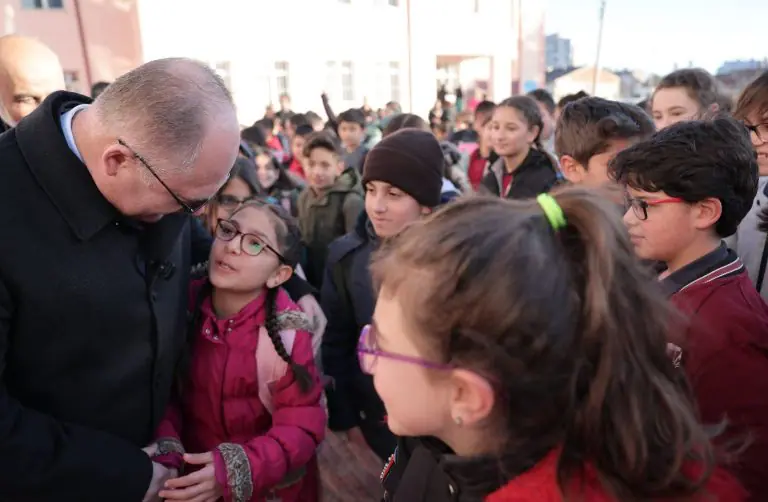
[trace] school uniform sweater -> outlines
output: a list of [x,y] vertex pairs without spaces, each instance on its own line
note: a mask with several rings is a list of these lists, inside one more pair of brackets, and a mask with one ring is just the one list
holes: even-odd
[[742,438],[749,440],[748,446],[735,464],[729,467],[750,493],[749,501],[768,501],[768,421],[768,307],[757,292],[738,256],[723,244],[712,252],[673,273],[662,281],[662,286],[670,296],[671,301],[688,319],[684,328],[681,364],[692,386],[704,424],[727,423],[726,431],[714,441],[719,442]]

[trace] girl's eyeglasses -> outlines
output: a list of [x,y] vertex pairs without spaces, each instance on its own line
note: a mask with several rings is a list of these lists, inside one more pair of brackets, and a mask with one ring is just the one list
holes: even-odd
[[685,201],[679,198],[669,197],[671,198],[654,199],[648,200],[626,196],[625,199],[627,209],[631,208],[638,219],[644,221],[648,219],[648,207],[662,204],[677,203],[684,203]]
[[260,236],[253,234],[241,232],[236,225],[231,221],[223,219],[219,219],[215,231],[215,237],[223,241],[231,241],[241,235],[240,245],[242,252],[250,256],[258,256],[265,248],[275,254],[282,263],[286,262],[285,258],[274,248],[265,242]]
[[428,369],[439,370],[448,370],[453,369],[453,365],[432,362],[420,358],[403,355],[380,350],[376,343],[375,331],[371,325],[365,325],[361,332],[357,349],[361,369],[368,374],[372,374],[379,357],[417,365]]
[[227,210],[233,210],[245,204],[256,200],[256,196],[252,196],[241,199],[232,195],[222,194],[218,194],[215,199],[218,205],[223,208]]

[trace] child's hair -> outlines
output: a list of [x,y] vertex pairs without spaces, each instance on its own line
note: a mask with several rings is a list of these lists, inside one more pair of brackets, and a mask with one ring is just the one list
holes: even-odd
[[312,134],[314,130],[312,126],[308,124],[303,124],[296,127],[294,137],[298,137],[305,138]]
[[305,115],[310,125],[311,125],[317,122],[322,124],[323,120],[318,114],[313,111],[308,111]]
[[[277,249],[282,255],[280,262],[295,269],[301,255],[301,236],[297,222],[287,211],[278,205],[266,203],[262,201],[255,201],[245,204],[232,215],[236,214],[246,208],[256,208],[267,211],[273,224],[277,240]],[[265,305],[267,312],[265,324],[266,329],[277,353],[291,368],[302,392],[308,392],[312,385],[312,378],[307,368],[297,363],[293,360],[283,344],[279,331],[279,327],[276,303],[278,288],[267,288]]]
[[741,120],[746,120],[750,115],[755,114],[761,118],[768,113],[768,69],[762,73],[743,90],[738,99],[733,113],[734,117]]
[[383,130],[382,137],[386,137],[401,129],[410,128],[414,128],[432,132],[429,125],[424,119],[417,115],[409,113],[403,113],[396,115],[391,119]]
[[543,104],[547,110],[551,114],[555,114],[556,104],[551,94],[545,89],[536,89],[529,92],[527,95],[532,98],[539,103]]
[[268,137],[272,135],[274,131],[274,120],[268,117],[264,117],[254,123],[254,126],[260,128],[264,135]]
[[556,127],[555,138],[555,149],[558,155],[567,155],[586,168],[590,159],[594,156],[604,152],[613,140],[645,140],[654,133],[655,127],[651,117],[642,109],[634,105],[621,103],[596,97],[587,97],[566,105],[562,110]]
[[252,126],[245,128],[241,131],[241,139],[247,142],[251,148],[260,147],[266,147],[266,136],[262,127],[257,123]]
[[576,93],[567,95],[560,99],[557,103],[557,108],[562,109],[570,103],[574,102],[586,97],[589,97],[589,94],[582,90]]
[[[405,320],[421,337],[413,342],[436,361],[468,369],[484,377],[494,386],[496,401],[490,423],[501,423],[505,429],[497,440],[498,454],[464,461],[462,474],[472,478],[482,497],[537,463],[550,451],[562,447],[556,477],[566,497],[579,489],[571,483],[587,462],[595,468],[599,479],[619,501],[630,502],[666,497],[684,497],[699,491],[712,471],[713,455],[708,436],[698,422],[690,393],[676,381],[677,372],[665,351],[669,326],[666,300],[637,259],[614,205],[598,193],[572,186],[552,195],[565,216],[565,226],[555,231],[536,200],[518,201],[480,197],[462,199],[407,227],[397,238],[385,243],[371,264],[372,277],[381,294],[397,298],[404,309]],[[703,469],[691,480],[681,467],[691,460]]]
[[305,114],[298,113],[294,113],[289,116],[286,120],[286,122],[291,124],[296,131],[300,126],[305,125],[309,125],[311,126],[310,122],[308,118]]
[[[717,82],[713,76],[704,69],[696,68],[687,68],[675,71],[663,77],[655,89],[654,94],[660,89],[673,88],[681,88],[685,89],[688,95],[699,104],[703,113],[712,106],[721,102],[722,96],[719,91]],[[653,95],[650,99],[651,107],[653,103]]]
[[756,157],[746,127],[732,118],[722,117],[709,121],[690,121],[674,124],[658,132],[648,140],[637,144],[619,153],[610,165],[610,175],[618,182],[636,189],[651,192],[662,191],[672,197],[680,198],[688,203],[695,203],[708,198],[718,199],[722,206],[722,213],[714,228],[715,232],[721,237],[731,236],[751,208],[757,190],[758,168]]
[[482,114],[492,114],[495,108],[496,108],[496,104],[492,101],[486,100],[482,100],[484,101],[479,102],[474,111],[475,116]]
[[[207,209],[207,218],[210,231],[216,225],[216,215],[219,205],[218,198],[224,191],[232,180],[238,179],[244,182],[251,192],[251,196],[255,197],[262,194],[262,189],[258,181],[255,163],[253,159],[242,157],[238,157],[235,161],[228,178],[226,182],[211,200]],[[260,152],[265,150],[256,150]]]
[[316,149],[323,149],[331,152],[340,157],[342,153],[341,147],[336,138],[329,133],[324,131],[319,132],[314,132],[307,137],[303,152],[304,157],[309,157],[312,151]]
[[339,124],[343,122],[359,124],[361,128],[365,128],[365,117],[363,113],[359,109],[355,108],[351,108],[339,114],[337,118],[337,121]]
[[545,151],[541,143],[541,134],[543,127],[543,120],[538,106],[533,98],[526,96],[515,96],[506,99],[499,103],[496,108],[508,107],[515,109],[521,113],[530,130],[534,126],[538,128],[538,132],[534,140],[534,146],[540,151]]

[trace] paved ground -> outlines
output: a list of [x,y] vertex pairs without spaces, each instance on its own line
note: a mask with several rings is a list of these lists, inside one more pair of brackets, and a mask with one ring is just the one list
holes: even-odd
[[323,502],[379,502],[383,493],[379,479],[384,463],[370,450],[364,450],[356,445],[347,442],[343,437],[328,430],[324,443],[320,448],[318,457],[323,489]]

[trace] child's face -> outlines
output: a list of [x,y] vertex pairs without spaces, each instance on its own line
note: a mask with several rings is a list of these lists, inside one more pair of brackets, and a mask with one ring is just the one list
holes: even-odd
[[270,189],[275,183],[279,177],[279,173],[271,159],[265,155],[260,155],[255,158],[257,169],[257,174],[260,185],[265,189]]
[[652,101],[652,114],[657,130],[660,130],[678,122],[692,120],[699,116],[702,110],[698,102],[691,97],[685,88],[680,87],[658,89],[653,96]]
[[[696,212],[692,206],[663,192],[647,192],[627,187],[629,206],[623,218],[626,225],[637,256],[642,259],[661,261],[673,268],[682,260],[686,252],[698,238]],[[643,220],[646,214],[648,219]]]
[[309,185],[316,190],[322,190],[331,187],[343,170],[343,164],[337,154],[323,148],[315,148],[310,153],[305,165],[305,171]]
[[224,188],[217,196],[214,204],[208,207],[212,208],[212,213],[209,219],[210,231],[213,235],[217,221],[220,219],[226,219],[245,202],[252,198],[253,194],[249,186],[240,177],[234,177],[229,180]]
[[415,199],[398,188],[382,181],[371,181],[366,184],[365,205],[365,210],[374,228],[376,235],[382,238],[387,238],[399,234],[405,226],[421,218],[424,214],[428,214],[430,210],[419,205]]
[[340,122],[338,131],[340,139],[346,148],[355,148],[361,144],[363,137],[363,129],[359,124],[351,122]]
[[[450,387],[441,375],[430,375],[440,370],[431,370],[415,363],[406,362],[388,357],[377,356],[372,363],[371,370],[376,391],[382,400],[386,409],[388,426],[394,434],[404,436],[429,436],[444,437],[443,433],[450,421]],[[377,350],[390,354],[395,354],[417,359],[431,360],[413,342],[420,335],[408,327],[399,301],[384,289],[378,297],[373,318],[373,325],[368,336],[372,338],[372,346]]]
[[279,252],[275,224],[279,224],[265,208],[247,206],[233,215],[228,221],[229,225],[219,224],[215,233],[215,238],[210,255],[209,275],[212,285],[217,288],[240,293],[253,293],[265,286],[276,287],[290,277],[290,268],[282,264],[275,251]]
[[520,112],[514,108],[508,107],[498,107],[494,112],[491,124],[491,137],[492,147],[499,156],[506,157],[517,155],[529,147],[535,140],[537,131],[535,127],[529,130],[528,124]]
[[301,136],[294,136],[291,141],[291,150],[293,158],[298,160],[299,162],[303,162],[303,150],[306,142],[306,138]]
[[768,112],[761,116],[759,112],[754,112],[746,119],[749,125],[757,126],[760,136],[753,132],[751,134],[751,140],[757,154],[757,158],[760,176],[768,176]]
[[564,175],[571,183],[578,184],[590,187],[599,187],[612,182],[608,175],[608,166],[611,160],[620,152],[632,144],[631,140],[623,139],[609,140],[607,149],[603,152],[595,155],[590,158],[586,168],[569,156],[563,156],[561,159],[561,168]]

